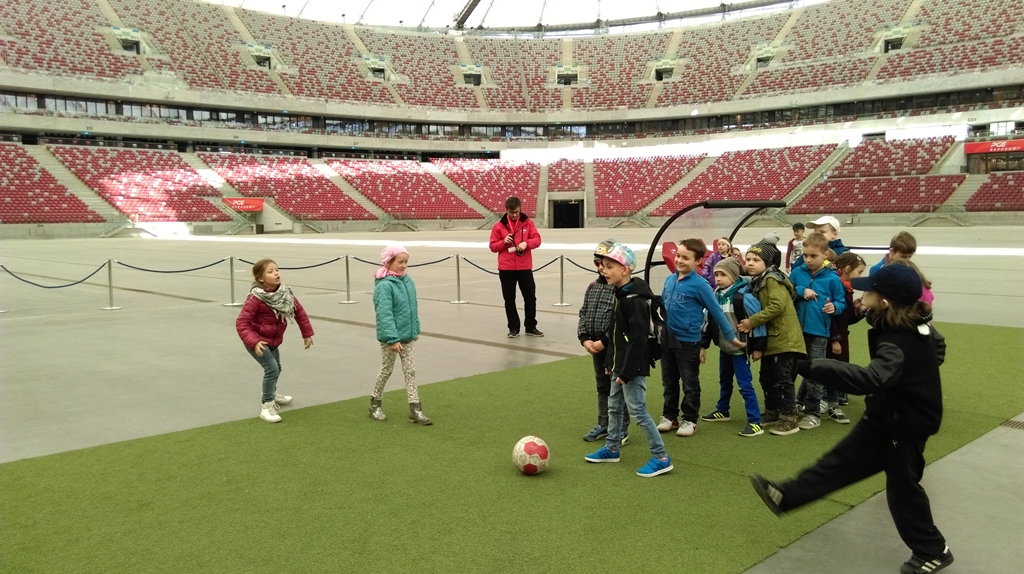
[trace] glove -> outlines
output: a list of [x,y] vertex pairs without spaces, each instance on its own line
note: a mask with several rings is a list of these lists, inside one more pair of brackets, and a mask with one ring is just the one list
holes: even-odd
[[802,359],[797,361],[795,366],[795,370],[796,374],[804,376],[808,376],[811,368],[812,362],[811,360]]

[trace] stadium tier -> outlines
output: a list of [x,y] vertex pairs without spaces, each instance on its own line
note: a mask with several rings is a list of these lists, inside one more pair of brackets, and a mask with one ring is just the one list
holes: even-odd
[[[0,42],[0,53],[13,71],[137,81],[156,72],[194,90],[216,90],[347,103],[439,109],[544,112],[563,110],[612,110],[704,104],[817,89],[859,86],[1020,66],[1024,40],[1018,25],[1024,18],[1024,4],[1018,0],[838,0],[789,11],[661,31],[559,39],[453,36],[324,23],[187,0],[109,0],[109,10],[92,0],[26,0],[2,4],[0,26],[7,33]],[[123,51],[112,29],[118,24],[137,29],[145,50]],[[887,30],[901,30],[902,50],[882,51],[879,43]],[[248,45],[271,48],[261,67]],[[467,70],[483,76],[478,90],[465,74]],[[771,52],[762,62],[759,49]]]
[[271,197],[283,209],[299,219],[312,220],[373,220],[377,218],[331,182],[328,176],[319,171],[301,157],[199,153],[200,158],[241,193],[247,196]]
[[806,179],[836,148],[834,144],[818,146],[805,146],[776,149],[749,150],[724,153],[669,200],[651,212],[651,216],[668,216],[689,205],[708,200],[780,200],[794,190],[800,182]]
[[553,162],[549,165],[548,186],[548,191],[580,191],[585,189],[585,175],[584,162],[581,160],[567,160],[563,159]]
[[483,217],[454,194],[446,189],[442,183],[416,161],[371,161],[327,159],[328,165],[386,213],[400,219],[416,220],[447,219],[479,219]]
[[49,223],[103,223],[105,219],[90,209],[76,196],[61,184],[19,145],[0,144],[0,224]]
[[59,146],[48,146],[51,152],[79,178],[118,210],[137,222],[163,222],[232,221],[229,217],[202,196],[220,197],[220,193],[209,184],[174,152],[99,147]]
[[830,179],[817,185],[787,210],[792,214],[881,213],[927,213],[935,211],[937,207],[946,201],[953,192],[966,179],[965,174],[944,176],[921,176]]
[[967,201],[964,206],[965,210],[969,212],[1000,211],[1024,211],[1024,172],[1017,171],[1015,172],[994,172],[990,174],[988,179]]
[[830,172],[829,177],[834,178],[913,175],[926,175],[954,144],[954,137],[949,137],[891,141],[877,140],[866,140],[855,148]]
[[532,217],[536,214],[540,175],[540,166],[534,163],[515,161],[460,159],[443,159],[433,158],[430,162],[435,165],[452,181],[489,210],[495,213],[505,213],[505,199],[511,195],[517,195],[522,201],[522,211]]
[[642,158],[594,159],[595,207],[597,217],[617,217],[633,215],[665,192],[704,159],[705,155],[696,156],[665,156]]

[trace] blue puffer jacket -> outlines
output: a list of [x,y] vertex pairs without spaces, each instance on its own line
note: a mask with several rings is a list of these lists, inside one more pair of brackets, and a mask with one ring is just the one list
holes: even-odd
[[[830,337],[831,315],[826,314],[822,309],[830,300],[835,308],[834,314],[841,314],[846,306],[846,292],[841,280],[836,272],[830,268],[824,267],[812,274],[808,267],[804,264],[794,268],[789,277],[795,288],[794,296],[796,312],[804,333],[820,337]],[[806,300],[803,293],[809,288],[817,294],[817,300]]]
[[376,324],[377,340],[388,345],[398,342],[410,342],[420,335],[416,289],[413,281],[407,273],[400,277],[391,275],[375,280],[373,299],[376,313]]

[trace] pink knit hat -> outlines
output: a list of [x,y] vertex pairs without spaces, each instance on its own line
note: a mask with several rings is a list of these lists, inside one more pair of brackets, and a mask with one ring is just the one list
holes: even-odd
[[389,273],[388,264],[396,257],[400,254],[408,254],[408,251],[402,245],[393,244],[385,247],[381,253],[382,266],[374,273],[374,277],[378,279],[385,277]]

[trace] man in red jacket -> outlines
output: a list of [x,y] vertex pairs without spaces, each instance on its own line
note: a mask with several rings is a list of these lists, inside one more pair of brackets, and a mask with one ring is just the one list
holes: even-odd
[[498,254],[498,267],[507,318],[509,339],[518,337],[520,332],[520,320],[516,306],[516,283],[524,297],[526,335],[542,337],[543,333],[537,329],[535,285],[532,268],[532,250],[540,246],[541,238],[533,222],[521,210],[522,203],[519,197],[511,196],[505,202],[506,214],[493,226],[490,237],[490,250]]

